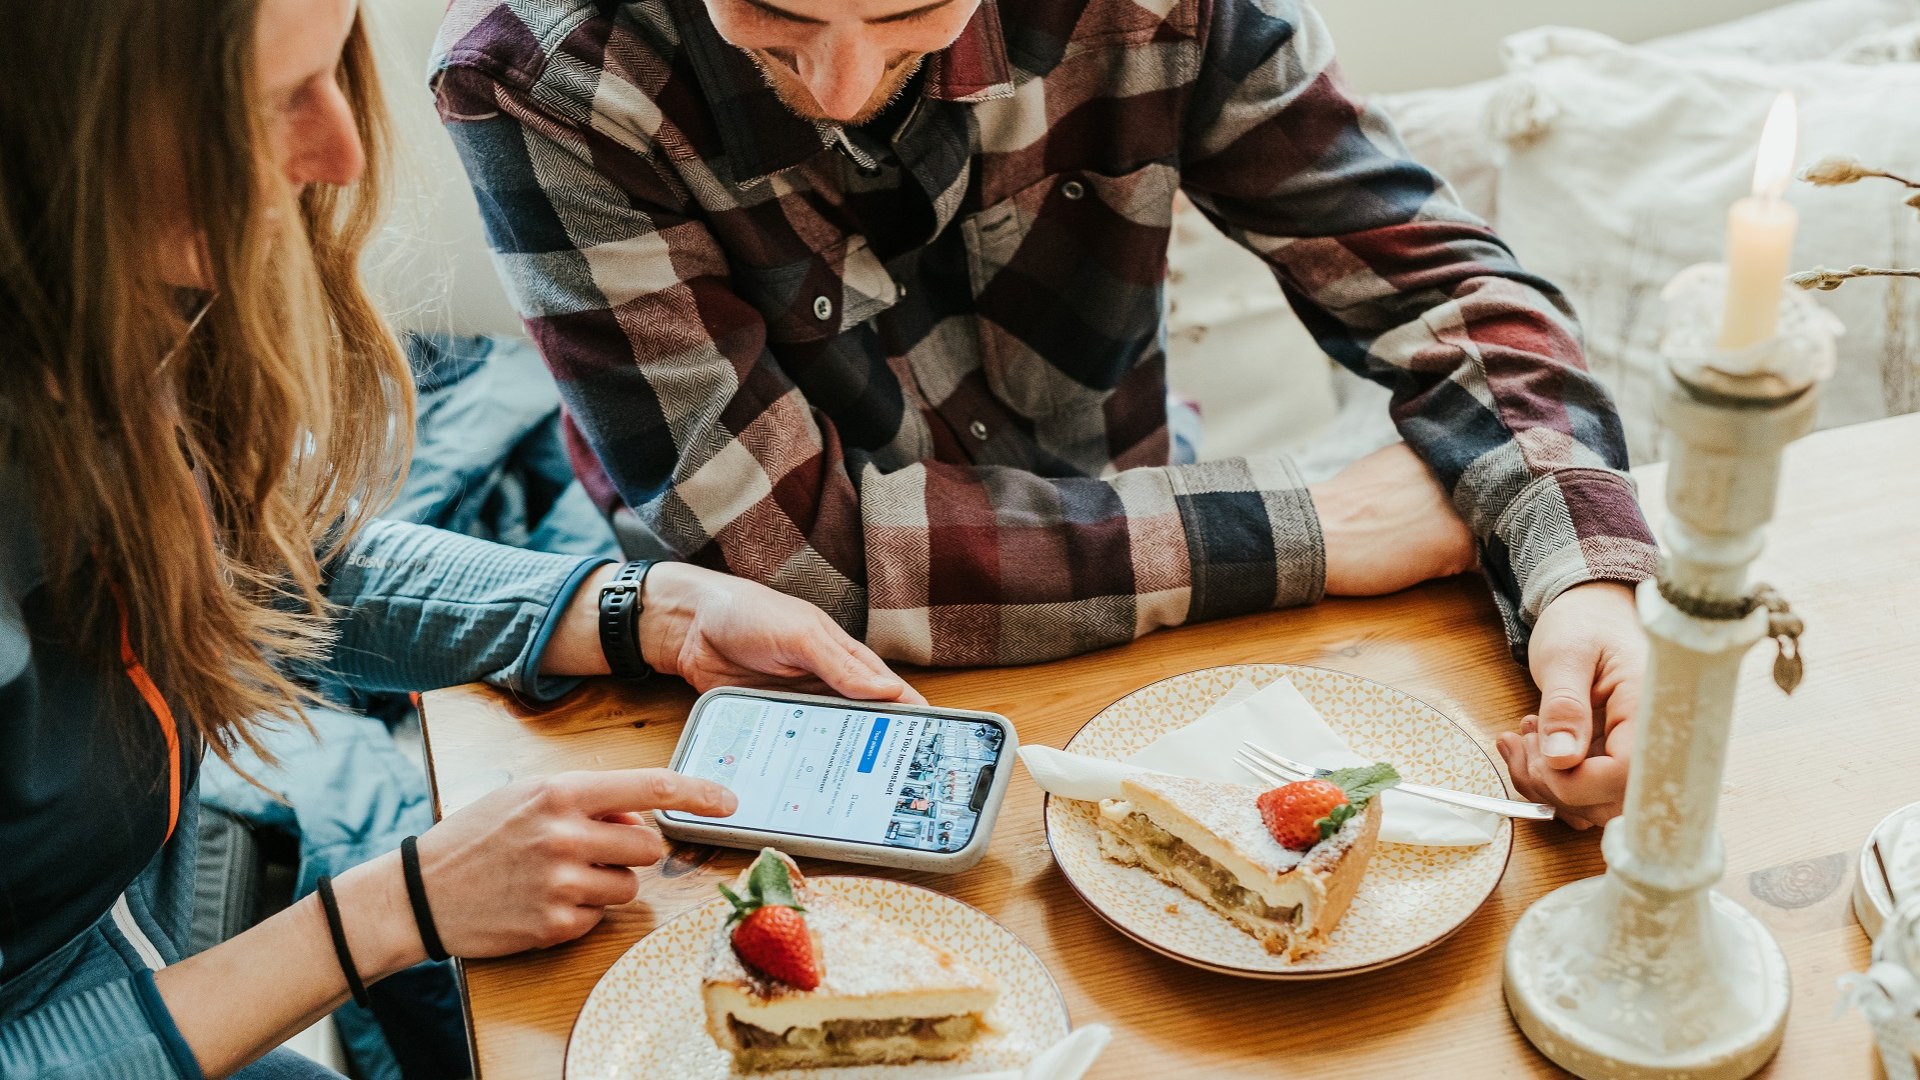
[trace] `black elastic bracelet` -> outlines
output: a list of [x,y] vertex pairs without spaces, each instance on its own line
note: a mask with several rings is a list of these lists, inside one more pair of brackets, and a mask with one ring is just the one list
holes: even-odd
[[322,876],[316,884],[316,890],[321,902],[336,955],[344,974],[353,1001],[364,1008],[371,1008],[370,1000],[350,952],[330,877]]
[[408,836],[401,843],[403,869],[410,902],[421,939],[428,957],[436,962],[448,960],[450,956],[439,938],[426,895],[417,847],[417,836]]

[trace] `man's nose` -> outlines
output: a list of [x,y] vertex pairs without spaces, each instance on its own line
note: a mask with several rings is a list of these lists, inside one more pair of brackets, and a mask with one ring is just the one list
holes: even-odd
[[346,187],[358,180],[365,166],[365,155],[351,106],[337,85],[329,84],[320,102],[302,118],[290,135],[289,155],[284,167],[287,180],[297,187],[315,182]]
[[872,97],[886,72],[886,52],[861,40],[857,32],[828,35],[815,49],[799,54],[800,75],[823,113],[827,118],[845,121],[854,118]]

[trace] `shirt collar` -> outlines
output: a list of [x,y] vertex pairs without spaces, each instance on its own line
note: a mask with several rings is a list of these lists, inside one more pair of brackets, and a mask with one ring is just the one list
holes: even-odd
[[937,99],[961,102],[976,102],[1010,97],[1016,92],[996,0],[982,0],[969,24],[948,48],[930,58],[933,67],[928,72],[926,95]]
[[[676,19],[703,96],[713,110],[735,186],[746,187],[800,164],[836,140],[840,124],[804,120],[786,107],[766,82],[753,58],[718,35],[701,0],[675,0]],[[996,0],[982,0],[973,17],[952,44],[929,58],[922,94],[937,100],[971,103],[1013,96],[1015,89]]]

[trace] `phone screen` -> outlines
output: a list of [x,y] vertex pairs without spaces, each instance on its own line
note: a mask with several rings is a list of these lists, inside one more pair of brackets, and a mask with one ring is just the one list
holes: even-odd
[[933,852],[957,852],[971,840],[1005,737],[999,725],[972,720],[740,696],[719,694],[708,700],[679,771],[720,782],[739,796],[737,811],[724,819],[674,813],[673,817],[763,831],[826,838]]

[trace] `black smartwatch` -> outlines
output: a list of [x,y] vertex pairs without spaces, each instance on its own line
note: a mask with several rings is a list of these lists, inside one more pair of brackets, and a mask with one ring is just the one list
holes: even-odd
[[642,608],[641,594],[645,579],[654,562],[636,559],[621,566],[611,581],[602,587],[599,598],[599,625],[601,648],[613,676],[640,681],[653,673],[643,658],[639,634],[639,625]]

